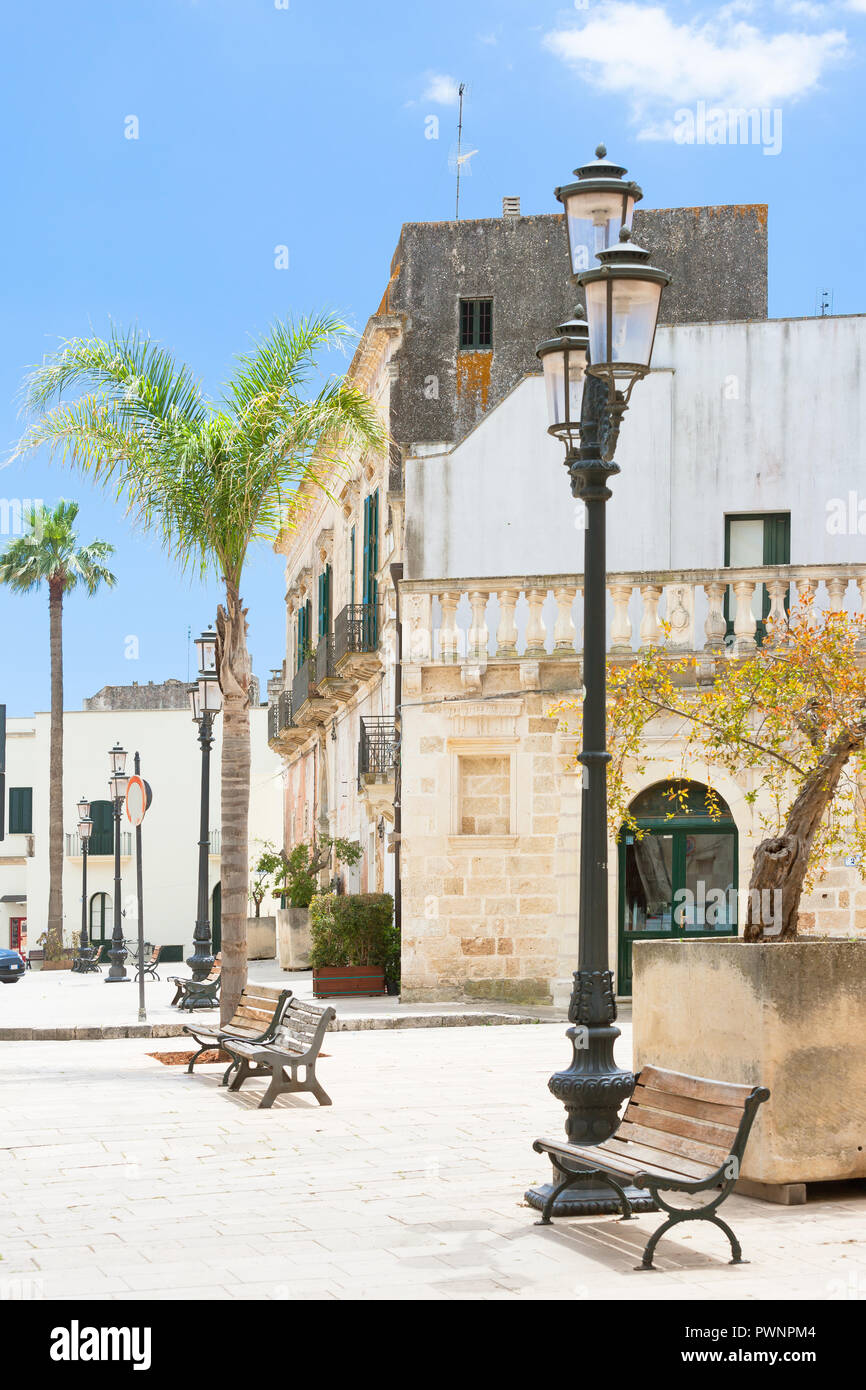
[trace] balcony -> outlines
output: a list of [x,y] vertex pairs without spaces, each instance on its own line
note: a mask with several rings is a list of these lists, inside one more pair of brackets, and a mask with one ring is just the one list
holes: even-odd
[[[114,852],[114,843],[112,834],[109,844],[107,837],[101,837],[96,840],[92,839],[88,846],[88,858],[113,858]],[[65,854],[67,858],[82,858],[82,843],[77,832],[65,833]],[[133,835],[131,831],[120,831],[120,844],[121,858],[131,858],[133,853]]]
[[309,730],[297,725],[293,717],[293,698],[290,692],[283,690],[270,703],[268,709],[268,744],[276,752],[288,754],[294,751],[309,736]]
[[[571,574],[437,581],[413,580],[400,583],[403,618],[403,697],[420,694],[434,676],[430,668],[441,668],[435,682],[445,689],[495,692],[505,663],[515,664],[514,678],[526,689],[574,689],[581,681],[583,606],[583,575]],[[607,647],[610,660],[628,663],[640,649],[668,644],[678,654],[738,657],[748,655],[761,640],[765,623],[779,618],[804,595],[813,594],[817,608],[866,612],[866,565],[841,564],[607,574]]]
[[360,684],[378,674],[383,667],[378,654],[379,622],[377,605],[346,605],[337,616],[334,623],[334,666],[339,675],[355,680]]
[[399,737],[394,719],[382,716],[362,716],[360,722],[360,735],[358,755],[358,784],[361,797],[367,804],[369,814],[374,818],[384,815],[389,819],[393,819],[393,805],[395,793],[397,767],[399,756]]

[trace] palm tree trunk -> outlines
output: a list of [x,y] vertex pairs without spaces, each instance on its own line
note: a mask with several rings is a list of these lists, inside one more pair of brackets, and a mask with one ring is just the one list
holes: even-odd
[[49,887],[47,933],[49,951],[62,951],[63,910],[62,889],[63,863],[63,690],[62,611],[64,585],[62,577],[52,577],[49,581],[50,651],[51,687],[50,726],[48,847],[49,851]]
[[246,613],[236,589],[226,582],[226,607],[219,606],[217,617],[218,649],[217,655],[220,684],[223,692],[221,778],[221,860],[222,928],[221,1021],[226,1023],[234,1013],[247,980],[247,915],[249,876],[248,859],[248,823],[250,792],[250,736],[249,703],[250,661],[246,640]]

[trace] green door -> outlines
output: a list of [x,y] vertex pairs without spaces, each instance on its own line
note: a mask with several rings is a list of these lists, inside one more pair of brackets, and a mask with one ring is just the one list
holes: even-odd
[[685,814],[669,815],[672,803],[666,794],[669,783],[648,789],[631,805],[641,835],[623,827],[619,847],[618,964],[617,993],[630,996],[632,989],[632,947],[637,940],[737,935],[738,836],[735,824],[725,803],[719,799],[720,818],[714,819],[708,813],[705,787],[689,782]]
[[212,893],[211,930],[211,954],[216,955],[221,949],[221,885],[219,881],[215,886]]
[[[790,564],[790,513],[726,515],[725,520],[724,565],[738,567],[782,566]],[[767,587],[762,584],[756,588],[752,601],[752,609],[757,623],[755,637],[758,646],[766,639],[766,620],[770,612],[771,602]],[[728,638],[734,633],[733,615],[735,604],[730,588],[725,591],[724,606]],[[790,608],[790,591],[786,591],[784,604],[786,611]]]
[[363,587],[362,602],[370,610],[368,619],[370,626],[370,647],[374,649],[378,642],[378,586],[377,573],[379,565],[378,552],[379,522],[379,492],[377,490],[365,499],[364,509],[363,558]]

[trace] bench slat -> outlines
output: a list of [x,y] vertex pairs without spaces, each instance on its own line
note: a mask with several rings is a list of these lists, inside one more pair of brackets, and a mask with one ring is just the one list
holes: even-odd
[[753,1087],[701,1078],[646,1065],[639,1074],[640,1083],[661,1091],[707,1101],[742,1107],[751,1093]]
[[709,1164],[713,1169],[718,1168],[730,1155],[730,1144],[723,1147],[711,1145],[665,1131],[646,1127],[626,1117],[617,1131],[615,1138],[623,1141],[640,1143],[661,1152],[693,1159],[703,1164]]
[[678,1174],[682,1178],[701,1180],[711,1175],[719,1165],[697,1160],[667,1151],[657,1149],[644,1142],[618,1142],[615,1135],[602,1146],[610,1156],[621,1150],[627,1158],[635,1162],[637,1167],[658,1165],[670,1172]]
[[619,1152],[609,1149],[610,1141],[598,1146],[583,1147],[570,1145],[565,1141],[543,1139],[538,1142],[555,1157],[560,1153],[563,1158],[576,1160],[590,1167],[606,1169],[629,1179],[642,1170],[679,1182],[700,1180],[664,1164],[664,1155],[658,1155],[656,1162],[629,1156],[629,1147],[618,1145]]
[[735,1127],[724,1126],[654,1108],[647,1104],[637,1104],[633,1098],[623,1118],[623,1123],[629,1123],[695,1140],[710,1147],[718,1147],[729,1153],[735,1139],[737,1131]]
[[637,1084],[632,1097],[633,1102],[642,1106],[649,1106],[656,1110],[698,1119],[705,1119],[718,1126],[729,1127],[732,1133],[736,1133],[742,1118],[742,1109],[740,1108],[673,1094]]

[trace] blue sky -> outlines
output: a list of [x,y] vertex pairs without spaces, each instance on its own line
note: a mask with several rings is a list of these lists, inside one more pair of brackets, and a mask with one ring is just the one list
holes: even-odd
[[[769,206],[771,315],[814,314],[818,289],[829,286],[837,314],[864,310],[862,98],[866,0],[821,4],[806,0],[737,0],[727,5],[584,2],[561,6],[542,0],[439,0],[429,5],[312,0],[42,0],[38,4],[5,6],[0,33],[3,319],[0,341],[0,446],[5,460],[22,428],[16,398],[23,372],[62,338],[135,322],[191,364],[209,392],[216,393],[236,354],[273,319],[325,307],[339,310],[360,330],[379,302],[402,221],[453,217],[454,179],[448,163],[456,138],[455,82],[466,81],[464,148],[475,150],[461,192],[461,216],[498,216],[503,194],[520,194],[524,213],[556,211],[552,191],[602,138],[645,189],[644,207],[767,201]],[[71,596],[64,621],[67,708],[105,684],[187,677],[187,637],[212,619],[220,589],[178,575],[153,541],[132,530],[118,507],[81,478],[35,457],[0,470],[0,499],[78,497],[81,540],[102,536],[117,545],[118,589],[93,600]],[[47,596],[19,598],[0,588],[0,698],[14,715],[48,707]],[[264,546],[251,557],[244,587],[255,670],[263,679],[284,654],[282,562]],[[782,112],[781,149],[768,155],[759,144],[681,143],[682,112],[696,112],[751,106]],[[278,246],[288,247],[289,269],[274,268]]]

